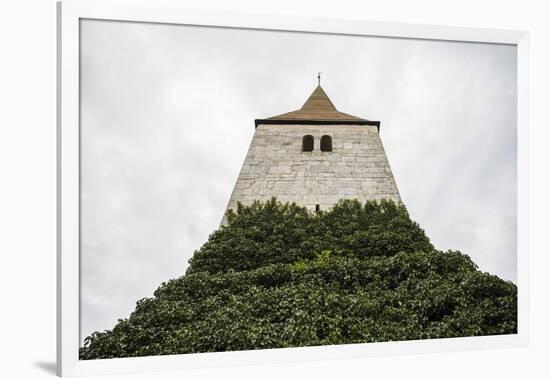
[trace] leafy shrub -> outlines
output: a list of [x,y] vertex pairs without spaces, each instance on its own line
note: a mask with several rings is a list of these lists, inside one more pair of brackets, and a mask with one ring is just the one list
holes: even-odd
[[442,252],[435,249],[419,225],[411,220],[405,208],[390,201],[373,202],[341,201],[331,210],[314,214],[294,204],[282,204],[273,199],[266,203],[257,202],[247,207],[239,205],[238,210],[227,212],[226,221],[192,257],[185,275],[160,285],[153,297],[140,300],[128,319],[120,320],[113,329],[94,333],[86,339],[80,353],[81,359],[89,359],[287,347],[506,334],[517,332],[517,289],[514,284],[479,270],[469,257],[457,251]]

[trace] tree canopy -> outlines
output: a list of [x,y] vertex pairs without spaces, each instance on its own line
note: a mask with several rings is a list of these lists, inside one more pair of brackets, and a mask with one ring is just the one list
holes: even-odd
[[140,299],[128,319],[119,320],[113,329],[94,333],[88,337],[80,351],[80,359],[89,359],[304,346],[508,334],[517,332],[517,289],[514,284],[479,270],[469,257],[460,251],[437,251],[418,224],[411,220],[405,207],[390,201],[373,202],[341,201],[330,210],[314,213],[294,204],[282,204],[273,199],[265,203],[256,202],[226,213],[226,221],[192,257],[185,275],[161,284],[152,298]]

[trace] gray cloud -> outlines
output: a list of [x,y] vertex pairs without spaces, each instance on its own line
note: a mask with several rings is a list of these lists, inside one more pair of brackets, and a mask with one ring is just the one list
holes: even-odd
[[405,205],[439,249],[458,249],[470,255],[481,269],[516,282],[516,51],[514,46],[449,42],[198,27],[85,20],[81,26],[81,131],[82,135],[81,240],[81,336],[112,327],[118,318],[128,317],[138,299],[151,295],[161,282],[183,275],[189,258],[218,226],[254,131],[253,119],[271,116],[299,108],[315,86],[317,71],[323,71],[323,86],[339,110],[382,122],[381,135]]

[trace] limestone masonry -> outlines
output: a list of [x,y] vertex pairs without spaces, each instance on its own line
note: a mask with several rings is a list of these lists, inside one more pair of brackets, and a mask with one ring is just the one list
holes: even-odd
[[256,130],[227,207],[236,208],[238,201],[248,206],[255,200],[266,201],[274,197],[283,202],[294,202],[315,211],[328,209],[341,199],[357,199],[362,202],[370,200],[390,199],[397,202],[402,202],[379,135],[379,122],[367,120],[338,112],[322,88],[318,86],[301,109],[274,117],[256,121]]

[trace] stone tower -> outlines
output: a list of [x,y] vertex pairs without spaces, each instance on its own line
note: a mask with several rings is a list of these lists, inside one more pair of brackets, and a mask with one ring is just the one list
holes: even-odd
[[256,130],[227,207],[236,208],[238,202],[249,206],[254,200],[267,201],[273,196],[282,202],[294,202],[315,211],[329,208],[341,199],[357,199],[362,202],[370,200],[390,199],[397,202],[402,202],[379,135],[380,122],[363,119],[338,111],[319,84],[307,100],[301,109],[269,118],[255,120]]

